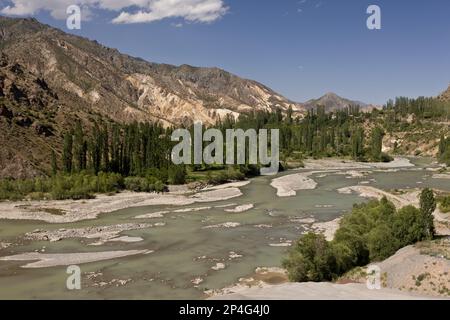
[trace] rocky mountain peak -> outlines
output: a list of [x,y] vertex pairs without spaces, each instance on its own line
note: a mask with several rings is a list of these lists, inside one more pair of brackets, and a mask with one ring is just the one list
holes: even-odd
[[318,99],[313,99],[308,101],[304,104],[305,108],[310,110],[316,108],[320,106],[325,107],[326,112],[330,112],[343,109],[352,106],[359,106],[363,109],[369,106],[365,103],[357,101],[353,101],[345,98],[340,97],[340,96],[333,92],[328,92],[323,96]]

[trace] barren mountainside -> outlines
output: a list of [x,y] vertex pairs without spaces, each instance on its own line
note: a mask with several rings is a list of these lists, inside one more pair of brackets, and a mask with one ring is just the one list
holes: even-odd
[[116,50],[105,47],[94,41],[68,34],[43,24],[34,19],[19,19],[0,17],[0,142],[2,146],[0,153],[0,177],[24,178],[50,172],[50,151],[55,151],[59,159],[64,132],[72,128],[75,120],[80,119],[88,127],[98,119],[109,122],[124,123],[135,121],[159,121],[166,126],[188,124],[198,119],[209,125],[228,115],[235,117],[244,112],[255,110],[273,110],[280,108],[285,111],[290,107],[295,111],[302,111],[301,105],[290,101],[257,82],[243,79],[217,68],[198,68],[186,65],[179,67],[148,62],[122,54]]
[[178,67],[168,65],[151,63],[122,54],[116,50],[105,47],[94,41],[68,34],[40,23],[33,19],[16,19],[0,17],[0,48],[11,59],[39,77],[45,79],[51,89],[58,94],[59,100],[66,108],[81,107],[87,112],[95,112],[120,122],[154,120],[161,120],[167,124],[177,124],[199,120],[211,124],[228,114],[236,116],[240,113],[255,110],[274,110],[278,107],[286,111],[290,106],[295,110],[301,110],[301,106],[290,101],[257,82],[243,79],[217,68],[198,68],[185,65]]
[[68,127],[75,118],[74,114],[64,112],[58,101],[58,95],[49,88],[46,81],[27,71],[22,65],[11,62],[3,53],[0,58],[0,177],[7,177],[22,178],[37,175],[45,169],[53,146],[58,144],[64,127]]

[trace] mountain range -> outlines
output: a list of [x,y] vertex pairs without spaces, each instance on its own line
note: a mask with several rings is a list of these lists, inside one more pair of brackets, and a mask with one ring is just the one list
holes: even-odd
[[331,112],[344,109],[350,106],[358,106],[364,111],[369,111],[377,106],[367,104],[363,102],[358,101],[354,101],[341,97],[334,93],[330,92],[325,94],[325,95],[318,99],[314,99],[310,100],[303,104],[303,107],[308,110],[315,109],[320,106],[324,107],[326,112]]
[[[189,125],[194,121],[201,121],[206,124],[213,124],[227,116],[237,118],[240,114],[255,111],[293,110],[294,114],[301,117],[309,110],[321,105],[329,112],[352,105],[359,105],[364,109],[370,109],[371,105],[346,99],[330,93],[316,100],[300,103],[292,101],[256,81],[244,79],[218,68],[202,68],[186,65],[176,66],[149,62],[122,53],[85,38],[69,34],[39,22],[35,19],[12,18],[0,16],[0,145],[0,177],[23,178],[49,171],[50,163],[49,154],[53,151],[60,155],[63,134],[79,119],[87,128],[99,119],[112,123],[129,123],[133,121],[158,121],[167,126]],[[442,98],[449,98],[449,90]]]
[[285,98],[258,82],[244,79],[217,68],[200,68],[184,65],[178,67],[164,64],[149,63],[141,59],[122,54],[116,50],[105,47],[94,41],[68,34],[32,19],[17,19],[0,17],[0,39],[2,52],[16,63],[46,81],[58,97],[58,103],[66,109],[77,110],[77,112],[95,112],[119,122],[157,120],[170,124],[178,124],[198,120],[211,125],[228,114],[235,116],[253,110],[273,110],[280,108],[285,111],[290,107],[296,112],[302,111],[302,106]]

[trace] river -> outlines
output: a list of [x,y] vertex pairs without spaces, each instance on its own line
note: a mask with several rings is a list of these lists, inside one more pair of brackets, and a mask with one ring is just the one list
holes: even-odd
[[[66,288],[66,267],[34,268],[22,268],[24,261],[0,261],[0,299],[200,299],[205,297],[204,290],[224,288],[237,282],[239,278],[251,275],[257,267],[279,267],[290,242],[295,241],[305,230],[306,225],[297,219],[313,217],[317,221],[332,221],[352,208],[353,204],[369,201],[354,194],[340,194],[337,189],[362,184],[385,190],[430,187],[450,191],[450,179],[432,179],[433,172],[426,170],[431,161],[424,159],[413,159],[417,167],[390,171],[374,170],[362,177],[353,177],[347,174],[317,173],[311,176],[318,184],[317,189],[299,191],[296,196],[279,198],[270,183],[273,177],[259,177],[251,180],[250,184],[241,188],[243,195],[232,200],[183,206],[158,206],[131,208],[100,215],[98,219],[66,224],[50,224],[33,221],[0,220],[0,241],[14,243],[11,247],[0,250],[0,257],[26,252],[43,251],[47,253],[64,253],[127,250],[152,250],[152,253],[79,265],[82,271],[82,289],[70,291]],[[141,237],[143,241],[132,243],[109,242],[99,246],[88,246],[96,240],[78,239],[66,239],[56,242],[23,240],[23,235],[36,229],[50,230],[113,225],[136,221],[135,216],[161,211],[173,211],[160,218],[146,219],[139,221],[162,225],[158,227],[123,232],[122,235]],[[222,206],[233,206],[253,204],[254,208],[241,213],[226,212]],[[209,206],[213,208],[195,212],[172,212],[176,210]],[[230,227],[204,228],[231,222]],[[293,173],[288,171],[280,176]]]

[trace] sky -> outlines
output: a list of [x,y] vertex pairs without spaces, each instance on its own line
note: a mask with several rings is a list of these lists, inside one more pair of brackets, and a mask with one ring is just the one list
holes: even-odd
[[[319,97],[328,92],[334,92],[344,97],[369,103],[383,104],[389,99],[399,96],[434,96],[445,90],[450,83],[450,0],[260,0],[0,0],[0,14],[12,16],[32,16],[43,22],[68,32],[87,37],[131,55],[155,62],[179,65],[184,64],[206,67],[218,67],[242,77],[258,81],[292,100],[300,102]],[[66,24],[66,8],[73,4],[81,5],[83,19],[80,30],[68,30]],[[370,15],[366,12],[369,5],[378,5],[381,10],[381,30],[369,30],[366,22]]]

